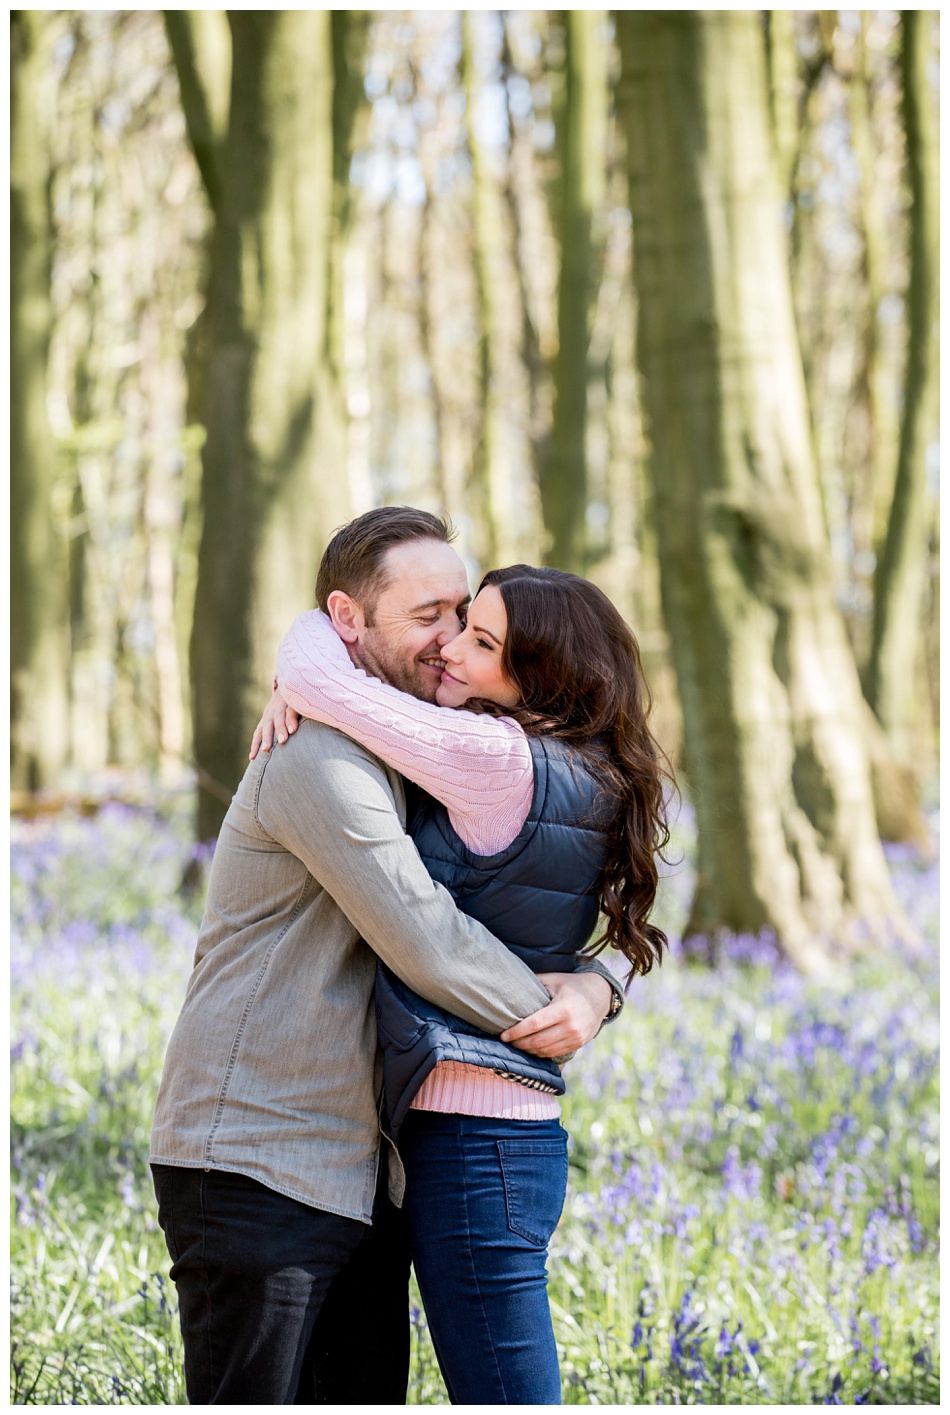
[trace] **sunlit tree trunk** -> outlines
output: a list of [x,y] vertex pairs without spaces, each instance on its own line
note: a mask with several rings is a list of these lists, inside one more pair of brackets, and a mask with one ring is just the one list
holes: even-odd
[[541,483],[543,513],[548,536],[547,563],[582,574],[586,565],[585,517],[587,496],[586,438],[588,403],[588,359],[592,306],[597,286],[594,225],[605,187],[607,88],[607,47],[603,39],[604,11],[572,10],[566,12],[566,90],[564,95],[559,226],[561,265],[558,292],[558,349],[554,370],[555,385],[552,456],[548,474]]
[[[205,390],[210,347],[208,292],[214,224],[220,205],[230,107],[232,44],[227,16],[224,10],[164,10],[165,29],[179,82],[180,97],[188,136],[213,218],[208,228],[201,279],[201,309],[186,335],[184,358],[187,386],[185,454],[179,551],[174,590],[176,642],[183,659],[190,657],[190,643],[193,629],[202,521],[202,471],[200,451],[204,443]],[[227,791],[216,791],[214,780],[198,760],[192,720],[192,750],[201,778],[222,806]],[[199,804],[203,800],[199,783]]]
[[209,354],[205,393],[206,444],[203,450],[203,523],[191,647],[195,749],[200,776],[199,835],[214,834],[246,761],[250,734],[268,692],[277,648],[289,615],[311,603],[316,565],[328,533],[347,516],[348,502],[338,408],[327,357],[328,259],[333,193],[332,101],[334,80],[329,11],[233,11],[230,115],[212,250],[209,301]]
[[893,501],[875,583],[874,621],[867,694],[900,759],[910,759],[918,682],[916,672],[928,530],[926,455],[928,442],[933,434],[938,365],[936,337],[939,254],[939,198],[937,117],[927,68],[932,52],[926,33],[932,17],[924,11],[906,11],[902,13],[901,73],[911,201],[910,226],[910,276],[908,292],[908,342],[901,430]]
[[534,159],[530,131],[518,133],[518,121],[511,102],[512,80],[517,74],[510,38],[510,12],[502,19],[502,59],[507,117],[510,140],[508,171],[504,191],[504,197],[511,233],[513,266],[518,289],[520,321],[519,356],[527,381],[527,427],[535,482],[540,499],[540,488],[550,474],[552,427],[550,377],[541,348],[541,340],[533,312],[523,249],[524,229],[522,214],[522,196],[526,175],[531,173]]
[[[789,200],[789,248],[793,300],[800,308],[809,289],[809,256],[818,242],[814,203],[802,188],[801,157],[810,150],[815,140],[822,77],[831,62],[829,46],[833,43],[833,29],[819,15],[810,35],[814,48],[811,57],[803,63],[798,57],[795,35],[795,12],[768,12],[770,97],[781,194]],[[816,336],[810,320],[799,321],[798,336],[807,385],[812,392],[814,410],[814,382],[810,373],[816,363],[817,347],[812,347]],[[793,117],[790,88],[796,64],[801,82]]]
[[769,97],[773,137],[780,187],[782,195],[790,195],[801,142],[798,66],[795,35],[795,12],[791,10],[769,10],[765,12],[768,71]]
[[350,165],[365,105],[363,78],[370,29],[371,11],[332,10],[331,15],[333,62],[333,98],[332,121],[333,149],[333,228],[328,251],[330,262],[327,332],[328,355],[343,398],[344,356],[344,264],[346,244],[351,223],[353,202],[350,181]]
[[650,435],[663,602],[683,708],[687,777],[699,824],[698,879],[687,933],[709,937],[721,930],[773,930],[787,954],[801,966],[819,966],[859,919],[876,925],[896,913],[876,829],[857,669],[832,594],[830,563],[793,312],[776,170],[769,135],[764,43],[757,12],[616,12],[623,69],[619,97],[627,140],[639,312],[638,349]]
[[155,304],[145,306],[140,321],[140,337],[149,354],[146,366],[152,379],[148,394],[151,452],[144,470],[142,513],[147,589],[151,606],[154,670],[153,696],[160,772],[166,781],[178,782],[184,759],[186,729],[184,696],[175,615],[175,552],[181,525],[180,507],[174,491],[169,458],[158,451],[161,445],[160,420],[168,398],[159,373],[161,330]]
[[67,647],[68,635],[66,553],[52,505],[54,448],[46,410],[47,359],[50,335],[50,296],[51,233],[49,203],[49,156],[46,138],[49,57],[45,43],[45,15],[35,11],[11,12],[11,528],[11,785],[23,791],[54,785],[64,763],[68,739]]
[[495,276],[501,238],[501,201],[477,130],[476,111],[479,90],[475,68],[472,12],[462,12],[461,76],[466,100],[466,139],[472,170],[473,250],[478,328],[476,422],[469,491],[479,542],[476,549],[483,568],[499,563],[499,539],[507,508],[503,504],[499,447],[497,433],[495,339],[498,321],[495,303],[497,284]]
[[888,243],[884,193],[879,180],[878,161],[872,128],[870,58],[866,41],[868,12],[861,12],[862,25],[858,47],[858,59],[849,84],[849,112],[853,147],[859,171],[859,207],[864,239],[865,273],[868,303],[868,316],[863,351],[863,379],[867,401],[870,449],[869,475],[856,535],[856,550],[871,550],[881,525],[885,523],[892,493],[899,437],[898,405],[882,345],[880,315],[882,303],[888,292],[887,267]]
[[440,173],[447,122],[446,107],[452,95],[428,82],[425,67],[412,58],[410,65],[416,102],[422,111],[429,107],[429,120],[420,124],[418,155],[425,195],[420,209],[416,247],[417,291],[416,307],[421,351],[428,374],[432,435],[430,493],[460,531],[459,547],[462,554],[468,549],[470,508],[465,489],[470,467],[464,416],[453,397],[452,361],[443,357],[440,340],[444,335],[442,283],[447,273],[442,253],[444,211],[440,198]]
[[429,378],[433,439],[433,488],[440,504],[456,525],[465,511],[464,475],[459,477],[455,461],[448,453],[446,402],[443,390],[443,374],[436,351],[435,327],[439,311],[434,306],[432,273],[434,266],[434,199],[431,173],[423,164],[423,171],[426,193],[420,214],[417,255],[418,277],[418,297],[417,306],[420,343]]
[[220,198],[224,152],[229,120],[231,64],[231,39],[225,11],[209,9],[205,10],[167,10],[163,12],[166,30],[176,69],[189,138],[212,210],[217,210]]

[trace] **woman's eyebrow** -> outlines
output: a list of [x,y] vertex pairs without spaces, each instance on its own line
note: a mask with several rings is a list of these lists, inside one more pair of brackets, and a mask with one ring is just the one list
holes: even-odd
[[502,645],[502,640],[497,637],[493,632],[489,630],[470,623],[468,627],[472,629],[476,633],[483,634],[491,638],[501,647]]

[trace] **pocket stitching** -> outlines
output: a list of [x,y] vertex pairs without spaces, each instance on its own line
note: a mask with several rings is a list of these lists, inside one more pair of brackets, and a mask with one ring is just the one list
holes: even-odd
[[563,1199],[556,1218],[545,1236],[528,1229],[526,1221],[517,1213],[517,1199],[514,1190],[514,1179],[505,1160],[521,1156],[551,1155],[556,1150],[558,1158],[563,1161],[564,1183],[566,1188],[568,1161],[565,1140],[551,1138],[519,1141],[515,1140],[496,1140],[503,1183],[508,1226],[511,1231],[540,1248],[546,1247],[557,1226],[563,1207]]

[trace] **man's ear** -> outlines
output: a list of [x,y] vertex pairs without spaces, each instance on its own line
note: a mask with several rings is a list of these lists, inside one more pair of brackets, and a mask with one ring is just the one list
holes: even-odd
[[340,638],[346,643],[356,643],[366,626],[363,611],[356,601],[343,591],[331,591],[327,601],[327,611]]

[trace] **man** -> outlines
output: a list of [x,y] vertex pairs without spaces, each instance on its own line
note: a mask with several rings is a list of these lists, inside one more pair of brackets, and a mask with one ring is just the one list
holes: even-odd
[[[612,1006],[612,985],[596,972],[564,976],[552,1003],[534,975],[431,880],[404,829],[405,801],[401,777],[335,729],[303,721],[288,745],[251,762],[221,828],[188,993],[169,1045],[156,1110],[150,1158],[180,1306],[187,1393],[191,1403],[405,1403],[408,1368],[408,1240],[398,1207],[402,1177],[397,1155],[389,1153],[388,1196],[380,1182],[379,1077],[373,1005],[376,954],[418,993],[471,1022],[541,1055],[559,1055],[589,1041]],[[469,595],[465,572],[441,520],[410,508],[384,508],[357,519],[337,533],[321,561],[316,598],[324,609],[333,590],[347,596],[351,657],[359,666],[426,700],[434,700],[441,673],[441,647],[457,634]]]

